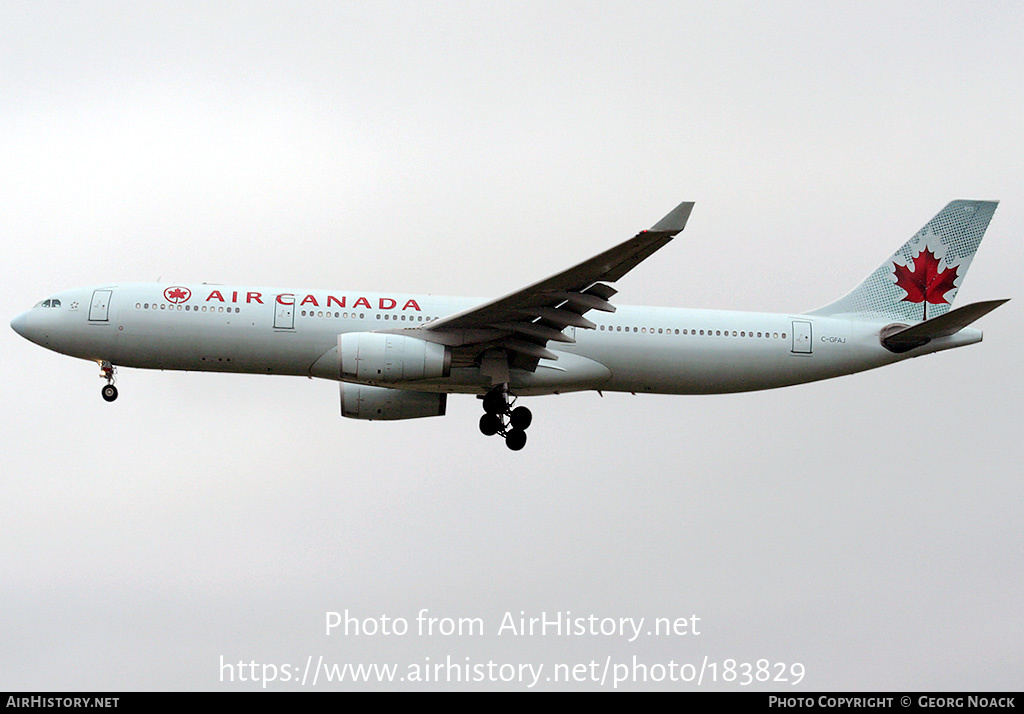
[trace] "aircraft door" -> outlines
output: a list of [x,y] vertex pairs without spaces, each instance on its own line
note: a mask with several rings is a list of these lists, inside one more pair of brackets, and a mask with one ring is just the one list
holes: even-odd
[[810,354],[812,351],[812,327],[810,322],[804,321],[792,321],[792,353]]
[[112,290],[94,290],[89,312],[89,321],[104,322],[109,321],[109,307]]
[[[290,295],[285,295],[275,297],[275,306],[274,329],[294,329],[294,298]],[[287,303],[282,303],[281,298],[292,301]]]

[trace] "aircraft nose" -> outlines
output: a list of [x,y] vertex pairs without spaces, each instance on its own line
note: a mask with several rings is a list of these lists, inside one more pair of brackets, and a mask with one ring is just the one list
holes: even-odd
[[23,337],[27,338],[28,322],[28,313],[24,312],[15,317],[10,324],[13,330]]

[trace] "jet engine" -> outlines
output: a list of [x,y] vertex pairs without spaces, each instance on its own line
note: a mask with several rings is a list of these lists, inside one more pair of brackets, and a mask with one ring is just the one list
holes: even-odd
[[396,420],[445,415],[447,394],[421,392],[353,384],[340,383],[342,417],[370,420]]
[[442,345],[407,336],[382,333],[358,332],[339,335],[338,346],[341,380],[366,384],[391,384],[410,381],[448,377],[450,373],[451,355],[450,349]]

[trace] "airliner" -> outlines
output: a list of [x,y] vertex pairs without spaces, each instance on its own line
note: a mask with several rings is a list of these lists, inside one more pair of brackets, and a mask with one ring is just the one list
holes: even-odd
[[763,390],[841,376],[980,341],[983,333],[969,325],[1007,300],[979,302],[953,309],[952,303],[997,206],[996,201],[958,200],[951,202],[855,289],[835,302],[799,315],[614,305],[615,283],[683,231],[695,204],[684,201],[649,229],[565,271],[493,300],[411,294],[207,284],[122,283],[91,286],[54,294],[13,319],[10,326],[21,336],[50,350],[98,363],[103,380],[102,398],[111,403],[119,396],[114,382],[117,367],[308,376],[339,381],[342,416],[368,420],[394,420],[445,415],[448,393],[475,394],[482,400],[481,433],[501,436],[511,451],[524,448],[533,413],[517,401],[523,397],[585,390],[672,394],[709,394]]

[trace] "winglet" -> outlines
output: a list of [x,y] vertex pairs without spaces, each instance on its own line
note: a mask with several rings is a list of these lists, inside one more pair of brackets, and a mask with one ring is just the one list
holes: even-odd
[[694,202],[683,202],[648,230],[651,232],[665,232],[674,235],[683,230],[694,206]]

